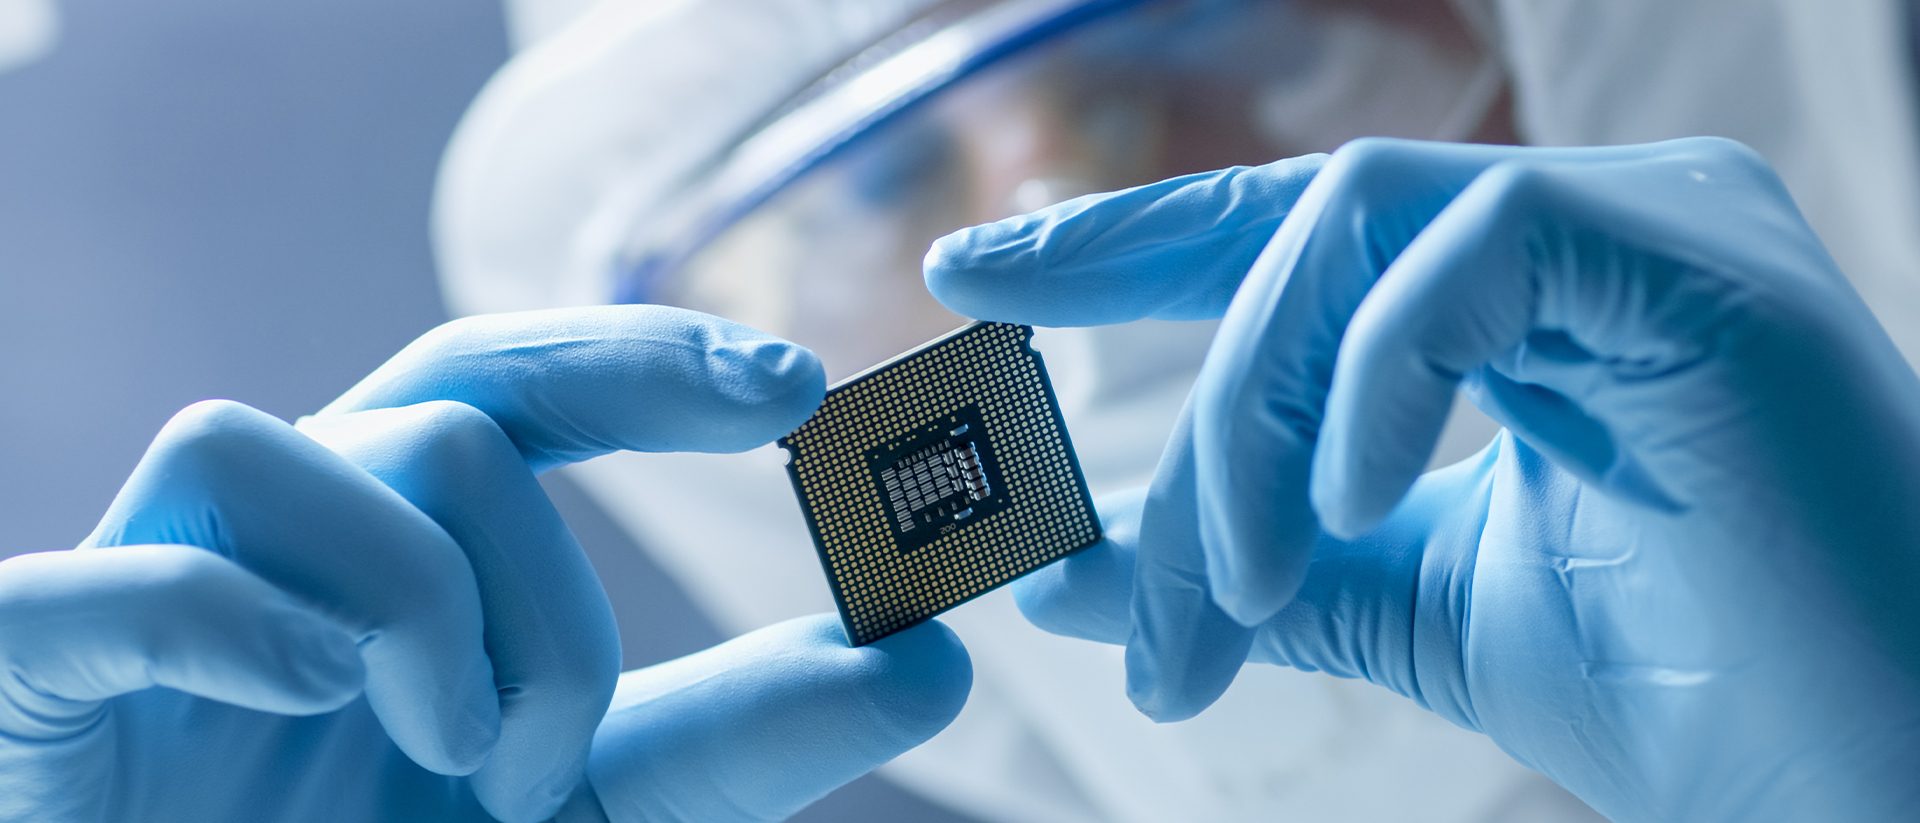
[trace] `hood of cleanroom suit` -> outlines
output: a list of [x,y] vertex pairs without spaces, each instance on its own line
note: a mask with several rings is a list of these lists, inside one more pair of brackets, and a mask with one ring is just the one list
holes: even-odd
[[[1153,725],[1124,698],[1121,650],[1047,635],[1027,625],[1003,590],[942,618],[966,639],[977,667],[973,699],[948,731],[882,770],[888,777],[984,820],[1077,823],[1271,820],[1278,809],[1301,819],[1462,821],[1598,821],[1578,802],[1505,756],[1485,738],[1454,727],[1383,688],[1275,667],[1249,667],[1219,704],[1190,722]],[[625,232],[657,215],[679,185],[812,79],[932,5],[925,0],[525,0],[508,5],[521,51],[485,88],[456,134],[441,169],[434,227],[446,296],[457,315],[606,302]],[[1892,0],[1459,0],[1459,12],[1482,33],[1510,91],[1520,138],[1536,145],[1634,143],[1707,133],[1753,145],[1776,166],[1810,220],[1911,360],[1920,349],[1920,167],[1901,7]],[[724,628],[735,633],[833,606],[776,450],[764,448],[738,456],[617,454],[569,470]],[[1095,493],[1145,483],[1208,342],[1212,325],[1147,322],[1100,330],[1043,330],[1039,337]],[[1488,438],[1483,418],[1462,414],[1441,449],[1462,457]]]

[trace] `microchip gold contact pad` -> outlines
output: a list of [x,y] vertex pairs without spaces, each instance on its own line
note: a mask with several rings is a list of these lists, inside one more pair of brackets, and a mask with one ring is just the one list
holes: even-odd
[[1040,356],[1031,346],[1031,327],[978,321],[832,386],[817,413],[779,443],[789,452],[788,470],[851,642],[862,646],[925,620],[1100,540],[1098,520]]

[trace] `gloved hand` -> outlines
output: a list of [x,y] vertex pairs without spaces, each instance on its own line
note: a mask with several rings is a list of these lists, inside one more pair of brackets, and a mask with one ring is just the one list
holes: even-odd
[[801,423],[822,396],[824,376],[811,352],[725,321],[664,307],[616,307],[471,318],[434,330],[298,429],[232,401],[190,406],[166,426],[82,549],[13,557],[0,570],[0,819],[11,821],[538,821],[764,821],[780,819],[939,731],[958,712],[971,683],[966,653],[946,628],[932,623],[865,648],[850,649],[831,615],[790,621],[670,663],[619,675],[620,648],[609,604],[586,558],[537,484],[534,472],[618,449],[737,451],[768,441]]
[[[1043,629],[1127,646],[1128,692],[1156,720],[1184,719],[1207,707],[1248,659],[1369,679],[1492,739],[1614,820],[1914,820],[1920,813],[1920,437],[1920,384],[1804,222],[1779,180],[1751,150],[1726,140],[1693,139],[1620,148],[1538,149],[1363,140],[1337,152],[1085,198],[941,239],[927,258],[928,286],[952,309],[976,317],[1049,326],[1109,323],[1225,316],[1151,489],[1102,501],[1109,541],[1017,584],[1022,609]],[[1420,477],[1458,387],[1508,430],[1475,459]]]

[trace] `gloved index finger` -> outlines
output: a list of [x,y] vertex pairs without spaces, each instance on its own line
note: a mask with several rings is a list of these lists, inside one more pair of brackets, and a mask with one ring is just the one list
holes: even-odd
[[764,444],[802,424],[824,396],[825,377],[817,358],[805,348],[735,323],[684,309],[645,305],[577,308],[470,317],[448,323],[424,335],[316,415],[318,419],[364,410],[405,406],[436,400],[453,400],[478,408],[497,423],[536,472],[618,450],[736,452]]
[[933,243],[923,266],[930,293],[952,310],[968,317],[1045,326],[1105,325],[1143,319],[1184,320],[1217,318],[1224,312],[1243,276],[1327,157],[1312,154],[1256,167],[1240,167],[1180,177],[1113,193],[1086,195],[1028,214],[955,232]]

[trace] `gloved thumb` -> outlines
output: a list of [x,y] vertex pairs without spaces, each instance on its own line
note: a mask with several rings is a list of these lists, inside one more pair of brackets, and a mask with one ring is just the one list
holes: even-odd
[[[1386,521],[1353,542],[1320,534],[1299,593],[1282,610],[1256,626],[1245,660],[1364,679],[1394,691],[1464,727],[1479,728],[1464,686],[1462,625],[1468,598],[1458,589],[1472,578],[1456,572],[1472,564],[1463,554],[1476,545],[1472,536],[1487,514],[1484,486],[1503,449],[1516,447],[1504,437],[1478,457],[1425,475]],[[1024,616],[1038,628],[1056,634],[1116,645],[1128,644],[1138,630],[1134,601],[1146,489],[1104,495],[1099,501],[1104,539],[1096,545],[1012,583],[1012,592]],[[1148,680],[1181,718],[1204,708],[1212,693],[1195,692],[1176,680]],[[1230,621],[1208,621],[1186,629],[1195,649],[1231,643],[1241,628]],[[1445,596],[1415,597],[1423,573],[1447,580]],[[1202,655],[1194,659],[1210,668],[1224,661]]]
[[1036,627],[1053,634],[1114,645],[1126,645],[1132,632],[1131,604],[1140,527],[1147,491],[1143,486],[1105,495],[1096,501],[1103,534],[1101,542],[1016,580],[1010,587],[1022,615]]
[[958,714],[970,690],[973,672],[964,647],[946,626],[932,621],[861,648],[848,647],[838,620],[830,614],[786,621],[687,657],[623,675],[612,707],[595,737],[586,790],[598,797],[597,811],[577,797],[559,817],[563,821],[595,819],[594,810],[613,823],[756,823],[783,820],[832,791],[934,736]]

